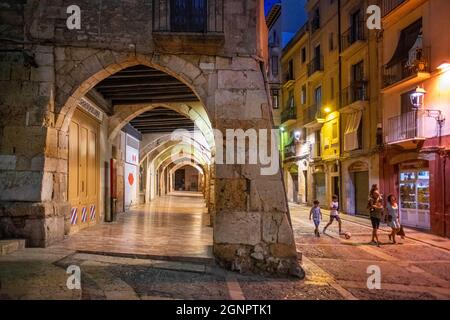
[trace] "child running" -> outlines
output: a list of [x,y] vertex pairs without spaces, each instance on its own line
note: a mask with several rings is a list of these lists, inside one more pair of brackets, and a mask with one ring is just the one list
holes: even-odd
[[339,205],[338,198],[335,194],[332,198],[332,201],[330,205],[330,220],[328,224],[325,227],[323,231],[324,235],[325,234],[327,229],[334,221],[335,220],[337,220],[339,225],[339,233],[341,236],[342,232],[342,223],[339,214],[338,209],[339,211]]
[[319,201],[315,200],[314,203],[314,205],[310,212],[310,220],[313,220],[315,227],[315,233],[316,237],[320,237],[319,226],[322,219],[322,214],[321,210],[319,206]]

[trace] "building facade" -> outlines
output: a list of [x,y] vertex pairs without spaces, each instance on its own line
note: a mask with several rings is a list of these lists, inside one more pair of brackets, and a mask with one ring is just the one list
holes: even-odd
[[[333,195],[338,195],[342,211],[348,214],[368,216],[367,199],[371,185],[377,184],[385,198],[391,193],[399,197],[403,225],[430,230],[435,234],[448,236],[448,170],[449,100],[449,37],[440,35],[439,29],[448,27],[448,20],[441,12],[449,12],[449,1],[417,1],[385,0],[377,2],[382,11],[382,30],[369,30],[366,25],[368,6],[374,3],[362,0],[347,0],[333,1],[309,0],[306,7],[309,17],[305,32],[303,28],[283,52],[282,65],[283,73],[282,108],[282,150],[286,150],[284,158],[284,176],[289,201],[311,204],[316,199],[326,206]],[[426,90],[425,99],[420,93]]]
[[[383,36],[379,46],[381,71],[381,93],[383,112],[383,130],[384,148],[380,160],[380,168],[381,190],[386,194],[393,194],[397,196],[401,210],[401,221],[404,225],[424,229],[441,236],[450,236],[450,193],[449,189],[450,169],[449,162],[450,136],[450,35],[442,30],[450,30],[450,22],[446,14],[450,11],[450,2],[444,0],[420,1],[383,1]],[[419,86],[419,95],[413,95]]]
[[266,17],[266,22],[269,34],[268,39],[268,51],[269,55],[268,72],[267,71],[272,101],[274,124],[278,127],[280,123],[281,86],[282,82],[281,61],[283,48],[289,43],[296,33],[300,26],[304,24],[307,20],[304,9],[304,0],[283,0],[273,5]]

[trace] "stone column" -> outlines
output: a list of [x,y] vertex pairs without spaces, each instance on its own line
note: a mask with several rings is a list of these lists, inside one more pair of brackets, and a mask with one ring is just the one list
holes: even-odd
[[[0,64],[0,210],[0,238],[27,238],[27,246],[42,247],[63,239],[64,233],[64,212],[68,209],[66,189],[67,171],[67,153],[59,151],[59,132],[54,129],[54,89],[55,81],[53,48],[46,46],[34,46],[28,51],[16,51],[1,53]],[[63,136],[62,145],[67,144]],[[29,52],[34,52],[34,59]]]
[[[303,271],[299,268],[296,249],[283,186],[279,159],[276,157],[278,170],[274,175],[262,175],[261,170],[262,166],[258,159],[258,164],[216,164],[214,192],[215,196],[214,242],[214,253],[220,265],[242,272],[263,272],[303,276]],[[223,133],[224,138],[227,129],[257,130],[259,136],[259,129],[272,130],[272,124],[269,101],[262,73],[259,64],[255,59],[248,57],[220,58],[216,60],[217,76],[217,88],[214,92],[214,106],[216,117],[213,122],[213,127]],[[250,159],[248,142],[245,147],[246,159]],[[226,143],[224,143],[224,162],[226,158]],[[271,141],[266,141],[269,147]]]

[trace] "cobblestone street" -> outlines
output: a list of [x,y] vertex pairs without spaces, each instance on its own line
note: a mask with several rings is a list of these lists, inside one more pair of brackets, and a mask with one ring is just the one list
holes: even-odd
[[[187,244],[186,231],[202,230],[201,218],[187,218],[183,224],[175,224],[173,229],[160,221],[172,221],[169,216],[187,212],[186,208],[180,200],[188,201],[191,208],[198,208],[201,217],[201,198],[187,198],[169,197],[160,201],[167,206],[165,212],[160,205],[147,207],[146,211],[134,211],[112,226],[103,225],[86,230],[66,240],[63,244],[44,249],[25,249],[0,258],[0,298],[5,299],[213,299],[298,299],[302,300],[335,299],[450,299],[450,260],[449,241],[413,230],[407,230],[408,237],[397,245],[388,244],[387,233],[382,230],[380,240],[385,243],[379,248],[368,244],[371,230],[366,219],[343,216],[343,231],[352,232],[352,239],[346,240],[337,234],[337,224],[330,227],[328,232],[319,239],[314,237],[312,225],[308,219],[309,208],[294,205],[290,206],[298,250],[303,255],[302,265],[306,272],[305,280],[242,275],[226,271],[214,265],[212,258],[185,255],[165,250],[162,241],[160,259],[156,258],[157,248],[148,244],[153,242],[151,234],[144,234],[142,230],[151,231],[166,241],[171,234],[173,242],[197,252],[195,247],[204,248],[207,240]],[[82,238],[87,244],[89,239],[96,238],[97,243],[111,243],[114,235],[106,231],[128,230],[116,235],[116,240],[122,238],[119,252],[109,251],[100,245],[96,248],[89,244],[87,252],[82,252]],[[68,290],[66,268],[72,264],[81,267],[82,290]],[[381,268],[382,290],[368,290],[366,284],[368,276],[367,268],[374,265]],[[130,253],[126,254],[126,239],[133,239],[133,228],[146,238],[146,243],[130,242]],[[155,218],[163,213],[167,215],[167,219]],[[144,255],[146,249],[151,255]],[[324,223],[329,218],[325,214]]]

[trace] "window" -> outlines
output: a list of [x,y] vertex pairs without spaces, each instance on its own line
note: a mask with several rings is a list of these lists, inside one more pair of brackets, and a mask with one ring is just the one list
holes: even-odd
[[338,139],[338,124],[337,122],[333,122],[332,125],[332,138],[334,144],[334,141]]
[[271,61],[271,67],[272,75],[275,77],[277,77],[279,73],[279,60],[278,56],[272,56]]
[[289,90],[289,95],[287,109],[291,109],[295,108],[295,102],[294,93],[292,89],[290,92]]
[[171,8],[170,12],[171,18],[171,31],[176,32],[205,32],[207,23],[207,0],[171,0]]
[[331,78],[330,81],[330,95],[331,99],[334,99],[335,97],[335,91],[334,78]]
[[334,33],[330,33],[329,36],[329,51],[333,51],[335,49],[334,44]]
[[361,118],[357,133],[358,145],[359,149],[363,149],[363,118]]
[[273,32],[272,44],[275,45],[279,44],[278,43],[277,31],[275,29]]
[[307,101],[307,90],[306,85],[303,85],[301,91],[301,101],[302,105],[306,105]]
[[361,61],[354,65],[352,65],[352,79],[355,84],[364,80],[364,61]]
[[278,109],[279,107],[279,90],[272,90],[272,103],[273,109]]
[[315,149],[315,157],[320,157],[321,155],[321,137],[320,130],[316,131],[315,132],[315,141],[314,145]]
[[301,50],[301,59],[302,63],[305,63],[307,58],[306,55],[306,47],[303,47]]
[[401,95],[401,114],[403,115],[415,110],[414,107],[411,102],[410,96],[415,90],[408,92]]
[[291,59],[288,64],[288,69],[287,78],[288,82],[290,80],[294,80],[294,64],[292,59]]
[[319,87],[315,89],[315,102],[318,108],[321,108],[322,104],[322,89],[323,88]]
[[357,41],[362,39],[363,24],[362,23],[363,20],[361,10],[357,10],[352,14],[350,18],[351,22],[351,32],[350,37],[351,43],[353,43]]

